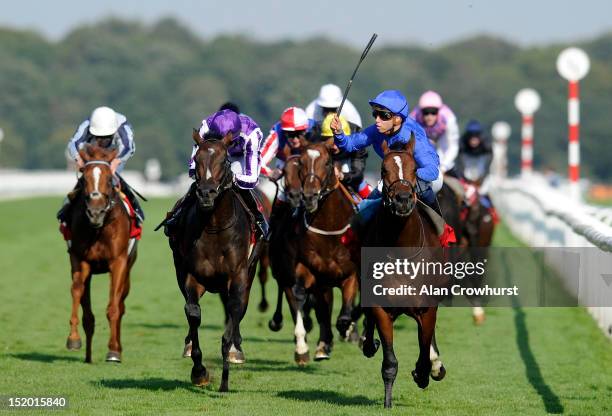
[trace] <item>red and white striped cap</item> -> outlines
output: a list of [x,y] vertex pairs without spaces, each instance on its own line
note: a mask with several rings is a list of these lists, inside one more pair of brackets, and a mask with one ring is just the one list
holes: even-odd
[[289,107],[283,111],[280,120],[282,130],[290,131],[294,131],[305,130],[308,128],[308,118],[304,110],[298,107]]

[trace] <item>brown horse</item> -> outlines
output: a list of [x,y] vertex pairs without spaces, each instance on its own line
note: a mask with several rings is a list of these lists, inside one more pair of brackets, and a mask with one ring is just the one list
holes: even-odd
[[83,171],[83,188],[74,203],[70,226],[73,236],[69,249],[72,277],[72,310],[70,322],[71,330],[67,342],[67,348],[71,350],[81,349],[81,341],[78,331],[78,315],[79,303],[83,309],[83,326],[86,336],[86,355],[85,362],[92,363],[92,340],[94,332],[95,320],[91,307],[90,286],[92,274],[97,274],[109,272],[111,277],[110,297],[107,309],[107,316],[110,326],[110,337],[106,362],[121,362],[122,347],[120,340],[121,319],[125,311],[124,301],[128,294],[130,286],[130,271],[136,259],[137,253],[136,239],[130,243],[130,218],[120,198],[119,192],[114,186],[110,163],[117,156],[117,149],[111,152],[88,144],[79,153],[85,164]]
[[[466,249],[466,259],[473,262],[478,262],[484,260],[488,254],[488,248],[491,245],[495,226],[495,222],[487,208],[481,204],[478,190],[482,183],[481,179],[474,181],[465,181],[464,186],[466,190],[466,198],[468,201],[468,206],[463,208],[462,216],[460,245]],[[467,297],[472,305],[472,315],[474,324],[481,325],[485,322],[486,317],[480,296],[476,295]],[[475,280],[467,279],[468,282],[476,281],[482,283],[480,279]]]
[[336,327],[342,338],[348,337],[353,323],[351,315],[358,285],[357,278],[357,266],[351,259],[349,250],[341,243],[341,237],[347,229],[354,212],[354,207],[346,191],[341,185],[335,174],[330,147],[324,143],[309,144],[303,149],[299,160],[300,166],[299,173],[305,210],[299,219],[297,233],[297,254],[295,272],[296,282],[292,290],[297,302],[297,307],[295,331],[296,343],[295,359],[298,364],[303,365],[309,360],[308,347],[305,338],[306,333],[303,318],[307,291],[313,293],[316,301],[315,310],[320,329],[320,334],[314,360],[328,359],[331,353],[333,336],[331,325],[331,316],[333,300],[333,287],[339,287],[342,293],[342,307],[336,322]]
[[[420,258],[431,259],[432,251],[441,246],[433,224],[419,206],[416,195],[416,165],[413,157],[415,140],[412,136],[403,149],[391,151],[383,146],[385,155],[382,162],[383,196],[383,206],[379,209],[365,233],[363,241],[363,246],[394,247],[413,247],[421,250]],[[383,349],[382,376],[385,388],[385,407],[392,407],[392,387],[398,371],[398,362],[394,352],[393,341],[393,322],[403,314],[413,317],[418,326],[419,355],[415,369],[412,373],[413,378],[419,387],[424,388],[428,385],[430,375],[435,380],[441,380],[445,373],[435,341],[435,331],[437,307],[363,307],[366,316],[363,345],[363,354],[369,358],[376,353],[379,343],[374,337],[374,326],[378,329]]]
[[198,333],[201,320],[200,297],[207,291],[220,294],[228,317],[221,343],[223,370],[219,391],[226,392],[229,387],[229,362],[245,362],[241,346],[242,339],[239,326],[247,310],[249,295],[255,272],[255,267],[261,244],[253,246],[254,232],[247,207],[232,185],[233,176],[226,152],[232,139],[231,133],[223,137],[206,136],[203,141],[195,130],[192,137],[198,146],[195,158],[196,202],[188,208],[177,227],[176,238],[170,239],[178,285],[186,300],[185,312],[189,325],[189,333],[185,341],[191,350],[190,354],[193,362],[191,380],[194,385],[203,386],[209,384],[209,373],[203,365]]
[[[299,209],[301,202],[301,183],[299,177],[299,154],[287,157],[283,170],[282,187],[286,201],[282,201],[277,198],[273,207],[270,223],[271,233],[269,245],[270,264],[273,275],[278,284],[277,305],[272,318],[268,323],[269,328],[277,333],[282,327],[283,323],[282,306],[284,294],[287,299],[294,322],[296,318],[297,303],[292,290],[296,280],[295,273],[297,258],[297,236],[296,231],[297,219],[293,214]],[[308,326],[312,327],[311,319]]]

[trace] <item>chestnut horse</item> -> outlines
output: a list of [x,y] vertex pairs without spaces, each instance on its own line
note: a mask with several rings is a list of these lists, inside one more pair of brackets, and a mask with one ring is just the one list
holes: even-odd
[[247,310],[249,295],[254,276],[260,244],[250,245],[255,236],[249,212],[238,192],[232,188],[233,177],[227,151],[232,139],[231,133],[223,137],[206,136],[203,141],[195,130],[192,137],[198,146],[195,156],[196,202],[186,210],[177,227],[176,238],[170,240],[178,285],[186,300],[185,312],[189,325],[189,333],[185,341],[193,362],[191,380],[194,385],[203,386],[209,384],[209,373],[203,364],[198,331],[201,320],[200,297],[207,291],[220,294],[228,317],[221,343],[223,366],[220,391],[227,392],[229,387],[229,362],[245,362],[241,346],[242,339],[239,326]]
[[351,259],[349,250],[341,243],[341,237],[348,228],[354,212],[354,206],[348,193],[341,185],[335,173],[330,146],[322,143],[307,145],[302,151],[299,161],[300,165],[299,174],[305,211],[299,218],[297,233],[297,254],[295,272],[296,282],[292,290],[297,302],[296,324],[294,334],[296,338],[295,360],[300,366],[309,361],[308,346],[305,339],[306,333],[303,318],[307,291],[313,294],[316,301],[315,310],[320,329],[320,334],[315,354],[315,360],[329,359],[331,353],[333,337],[331,323],[331,317],[333,301],[333,287],[339,287],[342,293],[342,307],[335,325],[342,338],[348,337],[354,323],[351,314],[358,287],[357,276],[357,266]]
[[[414,135],[402,149],[391,151],[383,145],[384,155],[382,165],[383,193],[383,204],[364,233],[363,246],[394,247],[413,247],[422,251],[420,257],[432,261],[431,248],[441,248],[434,225],[418,205],[416,191],[416,164],[414,160],[414,152],[415,141]],[[379,341],[374,339],[374,326],[378,329],[383,349],[382,376],[385,389],[384,407],[392,407],[392,388],[398,369],[398,362],[394,352],[393,341],[393,322],[403,314],[413,317],[418,324],[419,356],[412,377],[419,387],[424,388],[429,384],[429,376],[439,382],[445,375],[445,369],[440,360],[434,334],[436,325],[437,307],[362,307],[365,314],[363,352],[365,356],[372,357],[378,349]]]
[[106,362],[121,362],[122,346],[120,340],[121,319],[125,311],[124,301],[128,294],[130,286],[130,271],[137,257],[137,245],[134,239],[130,244],[130,217],[123,205],[119,192],[114,186],[110,163],[117,156],[117,150],[107,151],[99,147],[88,144],[78,152],[85,163],[83,170],[83,187],[73,204],[73,209],[70,224],[72,239],[69,249],[72,277],[72,310],[70,322],[71,330],[66,344],[69,350],[78,350],[81,346],[81,341],[78,331],[78,315],[79,303],[83,309],[83,326],[86,337],[86,353],[85,362],[92,362],[92,340],[94,332],[95,320],[91,307],[90,288],[92,274],[97,274],[109,272],[111,277],[110,297],[107,309],[107,316],[110,326],[110,337]]

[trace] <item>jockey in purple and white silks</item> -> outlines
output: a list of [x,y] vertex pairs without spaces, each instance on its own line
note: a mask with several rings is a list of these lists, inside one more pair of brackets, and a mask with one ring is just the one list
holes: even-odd
[[459,130],[456,117],[452,110],[443,102],[439,94],[433,91],[427,91],[420,97],[418,105],[410,114],[426,132],[427,136],[436,148],[440,161],[440,168],[443,174],[457,177],[454,166],[459,150]]
[[[230,110],[223,110],[212,114],[202,121],[199,131],[200,138],[204,138],[207,133],[212,132],[224,136],[231,131],[234,137],[228,150],[229,157],[231,164],[231,169],[234,174],[234,182],[241,189],[253,189],[258,181],[260,166],[260,146],[263,136],[262,131],[252,118],[243,114],[238,114]],[[189,176],[194,178],[195,166],[194,157],[198,147],[194,145],[189,163]]]
[[[210,136],[222,138],[231,133],[233,138],[228,148],[228,156],[233,177],[234,190],[238,192],[254,216],[257,228],[258,237],[268,238],[268,224],[260,208],[253,191],[258,182],[260,167],[260,147],[263,136],[261,130],[254,120],[245,114],[239,114],[231,109],[223,109],[212,114],[203,120],[199,129],[199,135],[203,140]],[[187,201],[191,201],[195,193],[195,181],[185,196],[179,200],[164,222],[166,234],[170,236],[172,227],[177,224],[181,212]],[[194,158],[199,146],[195,145],[189,162],[189,176],[194,178],[195,172],[195,163]]]

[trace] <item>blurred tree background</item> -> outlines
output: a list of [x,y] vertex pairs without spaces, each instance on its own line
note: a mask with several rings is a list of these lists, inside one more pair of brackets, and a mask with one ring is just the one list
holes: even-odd
[[[261,43],[242,37],[219,37],[204,40],[196,36],[174,19],[164,19],[148,26],[132,21],[108,19],[95,24],[78,28],[58,42],[51,42],[33,32],[0,29],[0,125],[6,133],[0,152],[0,166],[34,169],[65,167],[64,148],[75,128],[98,105],[108,105],[126,115],[134,127],[137,151],[128,168],[142,170],[147,159],[155,157],[160,160],[166,179],[184,171],[191,148],[191,129],[198,126],[202,118],[226,101],[234,101],[267,132],[284,108],[293,105],[305,106],[316,96],[322,84],[332,82],[344,87],[361,51],[321,38],[300,42]],[[520,117],[513,105],[514,94],[523,86],[538,89],[542,99],[542,108],[536,113],[534,160],[536,167],[548,167],[565,174],[567,163],[567,84],[556,72],[555,63],[558,53],[568,45],[560,44],[543,47],[521,48],[498,38],[475,37],[435,49],[426,49],[413,46],[375,47],[363,65],[351,91],[350,99],[360,111],[365,123],[371,122],[367,100],[383,89],[394,88],[402,90],[413,106],[424,89],[436,89],[458,115],[461,128],[473,117],[488,125],[497,120],[506,120],[514,126],[509,148],[511,171],[518,171],[520,146]],[[581,133],[583,174],[594,179],[611,180],[612,172],[608,158],[612,155],[612,119],[608,114],[612,109],[612,32],[595,39],[578,43],[591,57],[591,71],[581,83]],[[370,168],[376,172],[379,166],[371,160]]]

